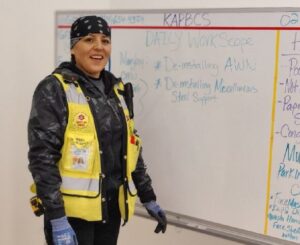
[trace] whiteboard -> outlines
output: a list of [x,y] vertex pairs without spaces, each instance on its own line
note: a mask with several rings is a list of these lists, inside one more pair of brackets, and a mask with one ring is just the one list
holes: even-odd
[[69,59],[69,33],[71,23],[80,16],[90,14],[100,15],[108,21],[112,28],[112,56],[107,68],[126,82],[132,82],[135,90],[135,117],[137,128],[143,139],[144,157],[153,181],[159,204],[169,212],[212,222],[289,241],[300,242],[300,94],[300,51],[299,12],[216,11],[186,10],[126,11],[110,12],[76,12],[72,11],[56,12],[56,64]]

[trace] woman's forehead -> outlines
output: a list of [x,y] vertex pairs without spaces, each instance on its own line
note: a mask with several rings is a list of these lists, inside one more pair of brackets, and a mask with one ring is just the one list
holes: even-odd
[[101,33],[90,33],[85,37],[98,37],[105,38],[109,38],[111,37]]

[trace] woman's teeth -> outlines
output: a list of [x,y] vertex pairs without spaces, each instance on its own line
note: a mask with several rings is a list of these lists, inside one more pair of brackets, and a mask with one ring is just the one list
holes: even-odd
[[92,56],[91,57],[91,58],[99,60],[103,59],[103,56],[101,55],[94,55]]

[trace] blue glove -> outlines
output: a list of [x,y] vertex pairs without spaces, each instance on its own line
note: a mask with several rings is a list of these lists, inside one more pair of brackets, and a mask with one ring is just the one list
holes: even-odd
[[70,225],[68,221],[66,216],[60,218],[51,220],[52,229],[53,243],[56,245],[78,245],[78,243],[75,232],[74,231]]
[[167,226],[167,221],[166,216],[164,212],[160,207],[155,201],[151,201],[143,204],[146,209],[151,216],[155,218],[158,222],[158,224],[155,230],[155,233],[159,233],[161,230],[163,234],[164,233],[165,233]]

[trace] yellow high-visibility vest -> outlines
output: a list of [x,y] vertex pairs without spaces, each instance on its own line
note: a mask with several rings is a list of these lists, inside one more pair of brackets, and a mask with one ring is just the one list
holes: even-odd
[[[92,112],[88,102],[89,98],[85,96],[82,90],[77,82],[70,83],[66,83],[62,75],[57,73],[53,75],[59,80],[63,87],[66,94],[68,109],[68,122],[64,137],[64,144],[61,150],[62,157],[58,163],[60,173],[62,180],[62,184],[60,190],[63,195],[65,211],[67,216],[79,218],[89,221],[97,221],[102,220],[101,189],[103,175],[101,171],[101,151]],[[119,106],[122,107],[127,127],[127,148],[126,153],[123,157],[124,169],[126,169],[126,173],[123,177],[123,183],[119,189],[119,206],[122,219],[126,221],[133,215],[137,193],[132,178],[131,173],[135,170],[141,146],[141,141],[134,131],[134,121],[130,117],[124,98],[118,91],[124,91],[124,84],[120,82],[114,86],[114,90],[120,102]]]

